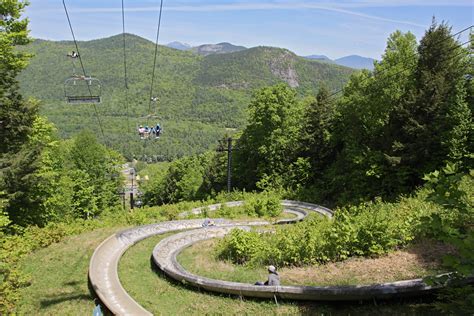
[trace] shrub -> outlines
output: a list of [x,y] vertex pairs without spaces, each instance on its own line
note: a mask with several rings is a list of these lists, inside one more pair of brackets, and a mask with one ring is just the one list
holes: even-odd
[[245,209],[247,214],[251,216],[255,215],[259,217],[266,217],[264,216],[272,217],[276,217],[280,215],[283,209],[283,208],[280,202],[280,197],[276,193],[272,192],[265,192],[258,195],[253,195],[246,198],[245,203]]
[[[332,220],[318,216],[312,216],[307,220],[295,225],[279,227],[274,233],[264,233],[259,235],[254,232],[238,232],[223,240],[220,245],[220,252],[224,258],[228,258],[237,263],[258,264],[276,264],[280,266],[300,265],[344,260],[352,256],[379,256],[404,245],[415,238],[420,231],[421,218],[436,209],[433,204],[417,197],[403,198],[397,203],[384,203],[380,201],[342,208],[337,210]],[[254,199],[251,203],[252,209],[257,213],[263,203]]]

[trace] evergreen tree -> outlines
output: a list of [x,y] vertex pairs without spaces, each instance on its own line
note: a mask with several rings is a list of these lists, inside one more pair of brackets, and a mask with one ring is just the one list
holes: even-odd
[[381,61],[376,63],[373,74],[366,71],[353,75],[349,83],[344,90],[344,94],[338,104],[334,120],[331,145],[335,152],[332,157],[333,162],[324,172],[322,181],[323,185],[318,188],[319,192],[325,193],[322,198],[327,199],[335,198],[340,201],[356,201],[360,199],[370,199],[376,196],[395,197],[401,192],[407,191],[403,174],[399,172],[398,166],[400,159],[392,149],[394,144],[390,122],[390,116],[400,105],[403,101],[407,92],[413,84],[413,69],[417,62],[416,41],[414,34],[397,31],[389,36],[386,49]]
[[20,94],[17,79],[17,75],[26,67],[29,55],[18,50],[16,46],[25,45],[30,41],[27,28],[28,24],[28,19],[21,19],[21,15],[28,2],[16,0],[6,0],[0,2],[0,61],[0,188],[2,196],[6,201],[5,209],[11,218],[19,219],[19,214],[12,213],[21,206],[30,206],[34,208],[37,206],[37,201],[29,197],[31,181],[29,175],[36,170],[41,145],[25,146],[28,142],[28,137],[31,132],[34,121],[37,114],[37,104],[32,101],[25,101]]
[[332,158],[333,150],[331,143],[331,132],[332,124],[335,113],[334,103],[329,98],[329,91],[324,84],[319,90],[315,98],[307,106],[306,111],[304,116],[303,127],[301,131],[301,142],[302,150],[301,155],[308,158],[311,166],[311,177],[313,182],[321,176],[321,172],[326,168]]
[[458,41],[451,37],[451,29],[445,24],[438,25],[434,21],[432,25],[427,31],[422,39],[418,48],[419,59],[414,74],[414,88],[408,93],[406,102],[402,104],[392,117],[392,123],[395,128],[393,133],[398,145],[397,151],[401,158],[400,168],[407,174],[411,185],[420,184],[423,175],[444,165],[447,160],[458,162],[466,160],[469,154],[468,149],[468,137],[472,127],[472,113],[466,101],[466,92],[465,77],[467,69],[467,51],[459,45]]
[[0,138],[2,141],[0,144],[0,155],[9,154],[18,151],[27,138],[32,126],[37,109],[35,103],[24,101],[19,91],[19,86],[16,78],[20,71],[24,69],[30,56],[16,49],[16,46],[29,44],[28,32],[27,27],[28,23],[28,19],[21,19],[21,14],[28,3],[26,1],[10,0],[0,1],[0,15],[3,17],[0,20]]

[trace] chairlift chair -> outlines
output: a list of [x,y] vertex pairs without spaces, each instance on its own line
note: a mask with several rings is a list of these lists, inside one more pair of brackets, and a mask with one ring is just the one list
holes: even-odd
[[101,103],[101,83],[98,79],[88,76],[79,76],[75,75],[65,80],[64,87],[65,99],[68,104],[96,104]]
[[[146,126],[146,124],[137,124],[136,130],[138,131],[141,140],[142,139],[143,140],[151,138],[159,139],[161,134],[163,131],[163,126],[161,122],[160,125],[160,132],[158,136],[154,133],[152,131],[156,125],[155,126],[155,122],[159,121],[160,119],[158,116],[149,114],[151,115],[143,116],[145,117],[140,117],[139,120],[141,122],[146,122],[151,121],[153,124],[149,128],[148,132],[144,131],[145,132],[140,132],[140,128],[145,128],[142,126]],[[152,136],[152,134],[155,134],[155,136]]]

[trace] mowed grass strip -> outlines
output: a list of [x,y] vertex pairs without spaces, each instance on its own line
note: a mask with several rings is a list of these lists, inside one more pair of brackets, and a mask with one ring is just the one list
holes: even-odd
[[[279,270],[282,285],[313,285],[320,286],[343,285],[365,285],[411,279],[432,275],[446,271],[441,268],[441,259],[444,254],[454,252],[452,247],[437,242],[425,240],[403,250],[399,250],[378,258],[352,258],[346,261],[312,266],[283,268]],[[218,259],[216,250],[219,239],[215,239],[197,243],[187,248],[179,254],[178,261],[188,271],[195,274],[211,278],[252,284],[258,281],[265,281],[267,277],[266,266],[256,267],[232,264],[231,262]]]
[[21,269],[30,275],[31,285],[21,291],[21,298],[17,305],[17,314],[22,315],[90,315],[94,307],[93,297],[88,289],[88,271],[90,259],[96,247],[106,238],[122,228],[101,229],[75,236],[65,238],[62,242],[53,244],[46,248],[41,249],[28,256],[22,263]]

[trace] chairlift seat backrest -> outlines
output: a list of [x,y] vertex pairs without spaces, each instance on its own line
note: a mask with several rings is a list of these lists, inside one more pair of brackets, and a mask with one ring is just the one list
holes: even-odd
[[88,76],[79,76],[75,75],[65,81],[64,86],[64,90],[65,94],[66,102],[70,104],[88,104],[86,103],[96,104],[101,103],[101,84],[99,80],[95,78]]
[[101,103],[101,97],[99,96],[67,96],[66,99],[67,99],[67,103],[71,104],[75,104],[94,103]]

